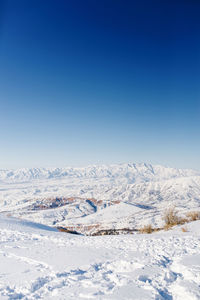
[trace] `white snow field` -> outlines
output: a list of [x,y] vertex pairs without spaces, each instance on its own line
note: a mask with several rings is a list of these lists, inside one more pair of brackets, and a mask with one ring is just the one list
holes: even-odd
[[[167,208],[175,206],[178,214],[184,216],[190,211],[200,211],[200,172],[192,170],[184,170],[146,164],[127,164],[95,166],[78,168],[0,170],[0,299],[125,299],[135,300],[156,299],[182,299],[187,300],[200,298],[200,221],[196,221],[180,226],[176,226],[172,230],[155,232],[151,234],[130,234],[99,236],[89,236],[102,229],[138,229],[145,225],[150,224],[154,227],[163,227],[163,215]],[[82,233],[84,235],[73,235],[58,231],[56,227],[62,227]],[[187,232],[182,231],[183,226]]]
[[187,224],[187,232],[182,232],[180,226],[171,231],[154,233],[150,235],[144,234],[121,235],[115,236],[78,236],[60,232],[49,227],[15,218],[0,216],[0,299],[121,299],[141,300],[150,299],[200,299],[200,220]]

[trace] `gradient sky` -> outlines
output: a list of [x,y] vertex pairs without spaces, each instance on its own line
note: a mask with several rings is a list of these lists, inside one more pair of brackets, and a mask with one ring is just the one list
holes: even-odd
[[196,0],[131,1],[103,0],[99,1],[89,0],[41,0],[0,0],[0,168],[71,166],[81,166],[89,164],[132,162],[143,162],[168,165],[174,167],[200,168],[200,2]]

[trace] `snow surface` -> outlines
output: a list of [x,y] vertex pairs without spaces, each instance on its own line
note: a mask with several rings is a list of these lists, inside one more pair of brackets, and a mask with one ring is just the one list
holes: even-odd
[[35,223],[0,215],[0,299],[121,299],[141,300],[150,299],[200,299],[200,220],[187,224],[187,232],[181,232],[181,226],[167,232],[160,232],[149,235],[143,234],[92,237],[88,236],[75,236],[60,232],[55,229]]

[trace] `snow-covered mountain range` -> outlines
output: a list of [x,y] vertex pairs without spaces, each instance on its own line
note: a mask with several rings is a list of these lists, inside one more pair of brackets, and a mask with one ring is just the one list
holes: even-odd
[[47,169],[45,168],[33,168],[31,169],[25,168],[14,170],[0,170],[0,180],[8,182],[22,182],[31,180],[36,179],[46,179],[73,178],[98,178],[120,179],[122,178],[127,180],[127,183],[133,183],[137,181],[148,181],[174,178],[181,177],[186,177],[191,176],[200,175],[200,172],[188,169],[178,169],[166,167],[158,165],[154,165],[143,163],[124,164],[102,165],[98,166],[94,165],[89,166],[80,168],[76,167],[56,168]]
[[163,212],[170,206],[175,206],[180,214],[190,210],[200,210],[200,172],[192,170],[171,168],[162,166],[141,163],[139,164],[118,164],[114,165],[90,166],[83,168],[70,168],[72,167],[48,169],[42,168],[10,170],[0,170],[0,212],[6,214],[19,217],[51,226],[60,226],[74,229],[84,233],[90,233],[103,228],[138,228],[149,223],[155,226],[161,226]]

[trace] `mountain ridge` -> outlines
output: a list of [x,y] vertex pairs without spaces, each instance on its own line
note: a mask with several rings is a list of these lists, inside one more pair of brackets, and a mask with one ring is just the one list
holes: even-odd
[[200,176],[200,172],[192,169],[184,169],[167,167],[160,165],[155,165],[144,163],[128,163],[126,164],[121,164],[99,165],[91,165],[84,167],[74,167],[52,168],[23,168],[12,170],[0,170],[0,181],[4,181],[21,182],[29,180],[40,179],[38,180],[47,179],[55,179],[71,177],[78,178],[104,178],[102,177],[113,178],[126,177],[133,181],[138,177],[144,181],[153,180],[154,178],[161,177],[165,179],[169,178],[195,176]]

